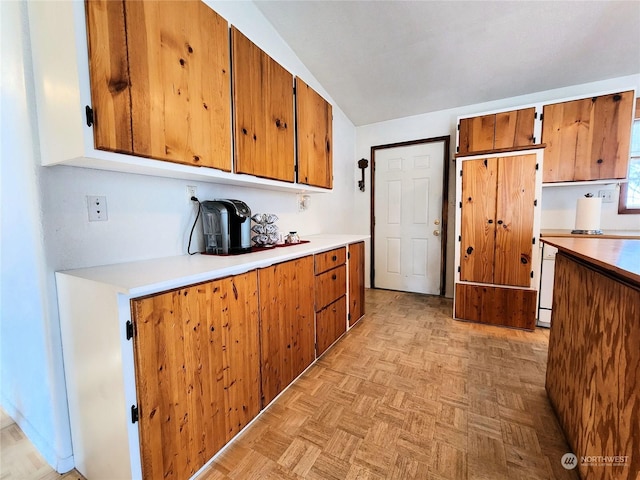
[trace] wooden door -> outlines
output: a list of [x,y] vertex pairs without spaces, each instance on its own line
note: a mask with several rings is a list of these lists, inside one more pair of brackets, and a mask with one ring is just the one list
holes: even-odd
[[296,110],[298,183],[327,188],[332,188],[333,182],[332,141],[332,105],[323,98],[303,81],[296,77]]
[[441,276],[442,240],[440,236],[441,229],[443,174],[448,141],[439,139],[435,141],[420,141],[412,144],[376,149],[373,174],[375,178],[374,205],[374,286],[380,288],[439,295],[441,287]]
[[542,141],[545,145],[543,182],[581,181],[614,178],[626,178],[627,171],[633,104],[633,91],[625,92],[553,104],[544,106]]
[[132,315],[135,328],[134,346],[142,470],[143,478],[188,479],[260,411],[258,335],[257,273],[253,272],[205,283],[132,301]]
[[261,352],[262,404],[266,406],[303,371],[315,360],[315,341],[313,300],[314,296],[314,262],[313,255],[282,263],[259,270]]
[[235,162],[235,172],[291,182],[295,181],[294,133],[293,76],[234,27],[232,28],[233,88],[234,114]]
[[462,163],[462,197],[460,259],[460,280],[485,283],[493,283],[496,222],[496,192],[498,177],[498,158],[488,158],[487,159],[467,160]]
[[94,115],[94,123],[93,127],[95,148],[118,152],[133,153],[133,138],[131,118],[131,99],[124,4],[107,0],[94,0],[85,2],[87,25],[91,96]]
[[529,287],[531,283],[533,244],[533,224],[535,195],[536,155],[522,155],[500,158],[498,162],[495,234],[494,273],[493,284]]
[[495,129],[494,148],[499,149],[526,146],[534,144],[534,135],[535,107],[517,110],[513,111],[503,112],[496,114]]
[[227,22],[202,2],[190,1],[143,2],[126,0],[122,2],[86,2],[87,8],[91,84],[95,123],[94,132],[96,148],[192,165],[210,167],[231,171],[231,143],[230,60]]
[[461,119],[459,127],[459,139],[458,154],[464,154],[474,152],[490,150],[494,149],[495,122],[496,118],[495,113],[483,116]]
[[343,296],[316,314],[316,331],[317,353],[318,356],[322,355],[346,330],[346,321],[347,307],[346,296]]
[[349,326],[353,326],[365,313],[365,273],[364,269],[365,255],[365,247],[364,242],[359,242],[348,245],[348,270],[349,311],[348,316],[349,322]]

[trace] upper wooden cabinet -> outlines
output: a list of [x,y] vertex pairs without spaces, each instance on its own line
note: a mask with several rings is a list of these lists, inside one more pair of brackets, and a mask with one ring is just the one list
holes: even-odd
[[230,68],[228,22],[202,2],[163,1],[157,2],[90,0],[86,4],[91,92],[93,115],[95,148],[193,165],[211,167],[231,171],[231,129]]
[[545,145],[543,182],[578,181],[625,178],[627,174],[631,128],[633,113],[634,91],[611,94],[543,106],[543,120],[542,141]]
[[474,117],[461,119],[459,125],[459,137],[458,154],[462,155],[486,151],[529,146],[535,143],[534,133],[535,107]]
[[298,183],[332,189],[333,181],[332,144],[332,105],[299,78],[296,78],[296,108]]
[[293,76],[234,27],[232,27],[233,83],[234,127],[235,149],[234,156],[236,172],[290,182],[295,181]]

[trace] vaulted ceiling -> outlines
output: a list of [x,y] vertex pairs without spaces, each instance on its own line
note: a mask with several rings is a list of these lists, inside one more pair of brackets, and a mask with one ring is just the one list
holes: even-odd
[[309,1],[255,0],[256,5],[356,126],[418,114],[616,77],[640,73],[640,1],[383,1]]

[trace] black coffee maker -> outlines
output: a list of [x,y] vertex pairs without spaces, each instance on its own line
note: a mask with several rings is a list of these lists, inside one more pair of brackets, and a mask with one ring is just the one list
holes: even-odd
[[225,199],[218,199],[201,203],[205,250],[206,254],[238,254],[251,252],[251,219],[251,211],[247,204],[239,200]]

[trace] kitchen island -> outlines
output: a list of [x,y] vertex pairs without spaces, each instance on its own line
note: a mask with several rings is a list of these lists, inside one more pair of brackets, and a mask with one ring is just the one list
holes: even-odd
[[580,476],[586,479],[637,480],[640,469],[640,240],[561,237],[545,237],[543,241],[559,249],[556,259],[552,322],[550,334],[546,382],[546,390],[574,454]]

